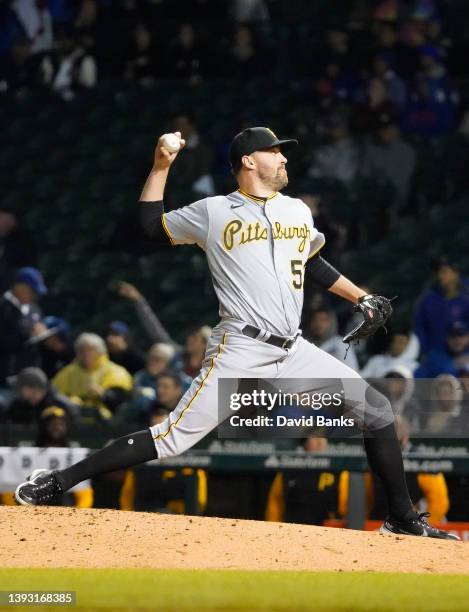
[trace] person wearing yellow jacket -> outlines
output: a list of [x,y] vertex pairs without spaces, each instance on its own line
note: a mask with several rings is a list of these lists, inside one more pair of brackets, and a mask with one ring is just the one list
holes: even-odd
[[52,380],[53,385],[57,390],[70,398],[76,403],[97,408],[102,418],[111,418],[116,408],[126,400],[133,384],[131,375],[126,369],[110,361],[105,342],[100,336],[90,333],[83,333],[77,339],[75,345],[76,357],[74,361],[60,370]]

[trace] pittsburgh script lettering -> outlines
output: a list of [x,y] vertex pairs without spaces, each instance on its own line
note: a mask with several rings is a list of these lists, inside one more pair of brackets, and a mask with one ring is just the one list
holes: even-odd
[[[231,220],[225,227],[223,233],[223,243],[226,250],[232,250],[233,247],[243,245],[255,241],[268,239],[268,229],[259,222],[246,224],[238,220]],[[272,231],[272,236],[274,240],[286,239],[289,240],[297,239],[300,241],[298,245],[298,250],[301,254],[309,242],[311,233],[306,223],[302,226],[284,226],[279,222],[275,222]]]

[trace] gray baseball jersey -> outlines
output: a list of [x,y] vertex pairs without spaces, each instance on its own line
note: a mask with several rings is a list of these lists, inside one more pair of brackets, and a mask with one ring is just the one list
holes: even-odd
[[220,316],[233,318],[250,324],[278,335],[293,336],[298,330],[303,302],[304,267],[308,258],[314,255],[325,243],[324,235],[315,228],[310,210],[302,201],[277,193],[266,200],[252,197],[238,190],[228,195],[205,198],[181,209],[165,213],[163,217],[163,224],[173,244],[197,244],[206,252],[215,290],[220,304]]
[[220,307],[221,322],[213,329],[200,372],[175,408],[164,422],[150,427],[159,459],[180,454],[195,444],[228,416],[219,406],[218,379],[228,380],[236,393],[238,379],[255,378],[281,381],[283,391],[289,380],[295,391],[310,388],[310,379],[341,378],[347,398],[355,398],[351,414],[360,425],[366,422],[379,426],[393,417],[371,409],[365,419],[365,383],[357,373],[342,362],[300,337],[288,348],[278,347],[256,338],[250,338],[243,334],[243,327],[249,323],[264,332],[285,336],[297,335],[302,308],[304,265],[325,243],[324,237],[314,226],[310,210],[302,201],[278,193],[265,200],[237,191],[228,195],[206,198],[181,209],[165,213],[161,219],[172,244],[198,244],[206,253]]

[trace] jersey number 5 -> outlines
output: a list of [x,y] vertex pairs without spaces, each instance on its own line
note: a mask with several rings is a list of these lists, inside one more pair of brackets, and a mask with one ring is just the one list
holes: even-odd
[[293,277],[292,283],[295,289],[303,289],[303,282],[304,278],[303,274],[304,268],[302,260],[291,260],[291,270]]

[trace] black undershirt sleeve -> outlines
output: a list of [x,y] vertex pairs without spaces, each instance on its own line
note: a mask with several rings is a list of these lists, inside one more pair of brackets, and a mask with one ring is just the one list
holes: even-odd
[[308,275],[311,280],[323,288],[328,289],[338,280],[341,275],[332,265],[322,258],[319,252],[307,261],[306,266],[308,266]]
[[164,228],[162,220],[162,215],[164,212],[164,208],[163,201],[154,201],[150,202],[138,202],[140,226],[146,237],[151,238],[152,243],[156,245],[166,246],[171,244],[170,238]]

